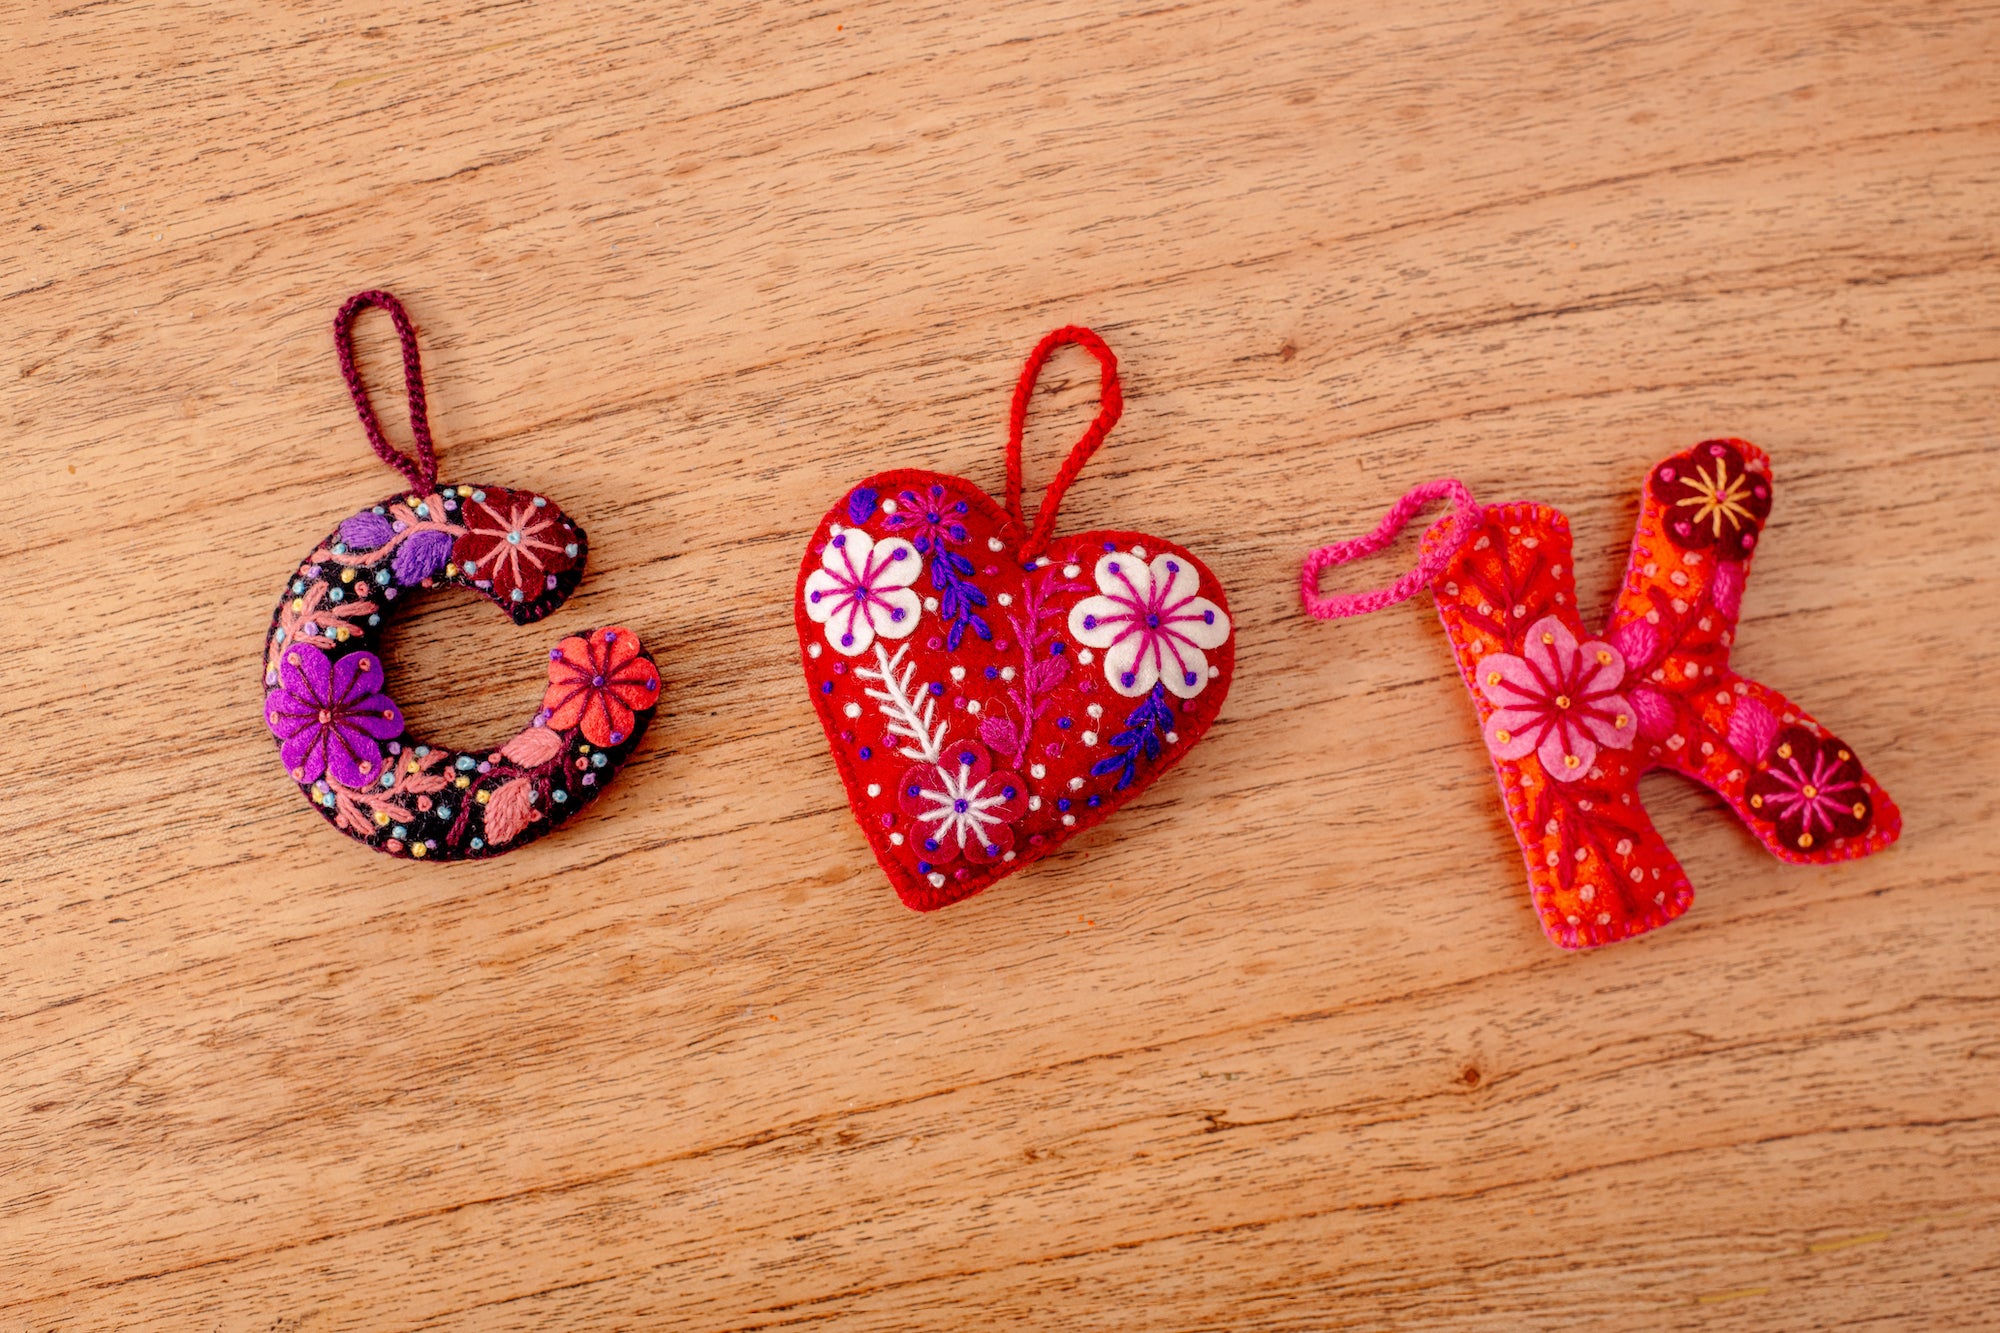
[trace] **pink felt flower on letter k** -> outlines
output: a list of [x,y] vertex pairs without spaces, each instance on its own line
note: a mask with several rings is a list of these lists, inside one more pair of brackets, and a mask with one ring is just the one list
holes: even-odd
[[827,640],[839,653],[850,656],[864,653],[877,639],[898,639],[908,636],[916,627],[923,606],[918,595],[908,587],[917,579],[923,562],[909,541],[896,537],[876,541],[860,528],[846,528],[833,534],[821,552],[821,568],[809,574],[802,589],[807,617],[823,625]]
[[1551,778],[1571,782],[1588,774],[1601,746],[1623,750],[1632,747],[1636,729],[1634,708],[1618,690],[1626,671],[1622,656],[1608,642],[1582,642],[1553,614],[1536,621],[1526,632],[1522,654],[1491,653],[1478,660],[1476,685],[1494,708],[1484,727],[1487,744],[1496,759],[1519,760],[1534,752]]

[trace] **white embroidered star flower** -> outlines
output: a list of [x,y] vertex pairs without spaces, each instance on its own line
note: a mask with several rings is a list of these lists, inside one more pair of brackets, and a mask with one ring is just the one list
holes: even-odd
[[1214,601],[1198,596],[1200,578],[1187,559],[1167,552],[1147,562],[1134,553],[1113,551],[1100,558],[1093,573],[1100,594],[1080,600],[1070,611],[1068,629],[1077,642],[1101,651],[1105,679],[1121,696],[1136,697],[1147,694],[1157,682],[1178,698],[1191,699],[1203,690],[1211,677],[1205,651],[1220,647],[1231,633],[1228,616]]
[[832,535],[821,553],[821,568],[808,575],[804,587],[807,617],[822,625],[829,644],[845,656],[861,655],[878,639],[900,639],[914,632],[923,604],[909,587],[921,572],[922,560],[909,542],[897,537],[876,542],[860,529],[843,529]]

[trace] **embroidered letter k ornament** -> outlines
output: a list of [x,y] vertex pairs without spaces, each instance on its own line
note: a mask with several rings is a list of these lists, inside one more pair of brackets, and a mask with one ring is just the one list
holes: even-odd
[[[1533,900],[1546,934],[1561,948],[1585,948],[1628,938],[1669,922],[1690,906],[1692,886],[1640,803],[1638,779],[1654,767],[1678,772],[1715,790],[1766,848],[1788,863],[1823,864],[1865,856],[1897,839],[1900,812],[1847,745],[1780,693],[1735,671],[1729,662],[1749,564],[1771,505],[1770,460],[1752,444],[1731,439],[1707,441],[1654,467],[1646,484],[1625,577],[1604,634],[1591,635],[1578,616],[1569,521],[1552,507],[1528,502],[1482,507],[1455,481],[1433,482],[1410,493],[1373,534],[1313,552],[1304,569],[1304,604],[1321,619],[1361,614],[1430,586],[1473,703],[1525,861]],[[1449,496],[1456,506],[1423,536],[1418,569],[1389,591],[1355,596],[1322,596],[1317,588],[1320,571],[1381,549],[1425,502]]]

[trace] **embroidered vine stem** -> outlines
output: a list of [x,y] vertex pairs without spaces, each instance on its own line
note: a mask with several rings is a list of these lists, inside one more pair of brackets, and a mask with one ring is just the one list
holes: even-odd
[[445,758],[445,751],[433,749],[423,756],[407,751],[397,764],[392,785],[385,788],[348,788],[327,775],[323,780],[336,799],[336,825],[365,836],[373,835],[381,821],[370,822],[373,816],[385,815],[394,820],[410,821],[416,816],[409,806],[402,803],[402,798],[427,796],[447,788],[449,775],[430,771]]
[[[1024,580],[1019,613],[1009,611],[1008,618],[1020,647],[1022,663],[1017,681],[1005,694],[1016,715],[1015,733],[1002,748],[1012,749],[1012,763],[1017,768],[1026,762],[1033,729],[1048,706],[1049,697],[1068,675],[1069,658],[1049,651],[1056,639],[1051,623],[1059,624],[1065,612],[1052,602],[1055,595],[1089,591],[1084,585],[1063,577],[1052,563]],[[987,735],[990,743],[997,736]]]

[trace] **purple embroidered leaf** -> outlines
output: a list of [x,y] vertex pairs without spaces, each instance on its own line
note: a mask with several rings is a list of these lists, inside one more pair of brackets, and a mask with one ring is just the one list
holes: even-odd
[[996,716],[987,716],[980,724],[980,736],[987,746],[997,754],[1010,755],[1015,754],[1020,738],[1017,728],[1012,721]]
[[1769,753],[1779,728],[1778,720],[1765,705],[1749,696],[1738,699],[1732,710],[1728,726],[1728,743],[1738,756],[1753,765],[1762,762]]
[[365,511],[354,515],[342,522],[339,530],[342,541],[352,550],[365,551],[381,547],[390,541],[394,534],[394,529],[387,516],[371,511]]
[[392,568],[398,582],[406,586],[419,583],[435,575],[447,562],[453,546],[453,537],[444,531],[429,529],[413,533],[404,542],[394,557]]
[[848,501],[848,509],[850,520],[857,525],[865,523],[875,513],[878,502],[878,493],[871,488],[861,487],[851,492]]
[[562,753],[565,746],[561,735],[548,727],[538,726],[528,728],[507,743],[500,751],[503,758],[525,769],[540,768]]
[[485,806],[484,829],[485,841],[491,846],[497,847],[512,841],[524,830],[534,817],[535,786],[532,778],[518,777],[495,788]]
[[1671,733],[1675,723],[1674,705],[1664,694],[1650,687],[1641,685],[1630,689],[1627,697],[1635,713],[1639,735],[1649,740],[1657,740]]

